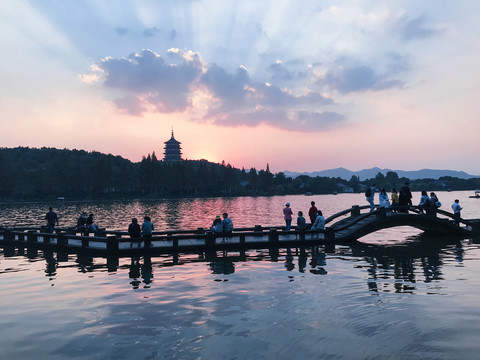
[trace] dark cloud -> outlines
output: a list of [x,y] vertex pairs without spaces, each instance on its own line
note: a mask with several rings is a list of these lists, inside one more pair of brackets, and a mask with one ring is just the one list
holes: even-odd
[[319,112],[319,108],[334,105],[333,100],[313,91],[306,91],[302,94],[295,94],[291,91],[273,84],[252,81],[246,69],[242,66],[232,73],[215,64],[206,67],[198,54],[172,49],[163,57],[149,50],[145,50],[136,54],[132,54],[125,58],[106,58],[96,64],[98,68],[103,74],[104,86],[123,92],[123,96],[113,101],[119,110],[130,115],[140,116],[147,111],[163,113],[183,111],[192,107],[190,100],[196,91],[204,91],[212,96],[208,113],[198,121],[210,121],[223,126],[256,126],[264,124],[291,131],[322,131],[344,124],[345,120],[341,114],[327,111]]
[[293,74],[281,63],[276,62],[270,65],[266,70],[272,73],[272,80],[289,80],[293,79]]
[[241,67],[233,74],[229,74],[222,68],[213,63],[201,78],[201,83],[205,85],[215,97],[219,98],[228,103],[236,103],[238,104],[243,103],[245,98],[249,92],[246,88],[250,80],[247,71]]
[[390,79],[385,75],[376,74],[374,70],[370,67],[362,65],[363,66],[349,67],[341,67],[337,70],[328,72],[324,79],[328,86],[342,93],[361,92],[371,90],[378,91],[393,88],[399,88],[404,86],[404,82],[400,80]]
[[289,131],[305,132],[320,131],[326,131],[335,128],[345,126],[346,122],[346,118],[341,114],[334,112],[310,112],[301,110],[288,112],[285,109],[260,107],[246,112],[232,112],[217,114],[214,118],[215,124],[223,126],[244,126],[255,127],[263,124]]
[[429,38],[438,34],[439,34],[439,30],[433,30],[429,28],[425,25],[426,21],[425,17],[423,16],[416,19],[410,20],[405,22],[401,24],[401,34],[404,39],[408,40]]
[[[149,50],[144,50],[138,54],[132,54],[126,58],[115,59],[107,58],[97,63],[98,68],[102,70],[105,78],[104,85],[108,87],[122,90],[131,96],[136,96],[154,107],[158,111],[164,112],[183,111],[189,104],[190,86],[198,79],[202,72],[202,63],[198,54],[172,51],[168,57],[173,61],[168,63],[160,56]],[[135,107],[131,113],[135,113],[139,108]]]

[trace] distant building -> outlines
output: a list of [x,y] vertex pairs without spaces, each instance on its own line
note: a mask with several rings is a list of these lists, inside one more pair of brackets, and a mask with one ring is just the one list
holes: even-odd
[[180,145],[181,143],[174,138],[174,133],[172,128],[171,138],[167,141],[163,143],[165,144],[164,151],[164,158],[163,160],[167,162],[170,161],[180,161],[182,160],[181,155],[181,149]]

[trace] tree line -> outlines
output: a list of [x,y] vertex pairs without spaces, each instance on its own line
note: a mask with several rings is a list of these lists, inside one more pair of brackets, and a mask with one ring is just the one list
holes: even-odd
[[[307,193],[320,194],[347,192],[362,192],[366,186],[375,183],[378,188],[385,187],[388,192],[394,187],[398,188],[409,179],[401,178],[394,172],[389,172],[385,175],[378,173],[376,177],[362,182],[354,175],[349,181],[339,178],[299,176],[295,178],[288,177],[282,172],[272,174],[267,163],[265,169],[238,169],[225,162],[219,164],[201,160],[186,160],[175,162],[166,162],[159,160],[154,152],[145,156],[137,163],[115,155],[66,149],[17,147],[18,148],[0,148],[0,200],[37,200],[64,197],[68,199],[104,199],[207,196],[243,196],[301,194]],[[470,190],[480,188],[480,179],[463,179],[448,177],[437,179],[425,179],[410,181],[410,189],[431,191],[448,190]]]

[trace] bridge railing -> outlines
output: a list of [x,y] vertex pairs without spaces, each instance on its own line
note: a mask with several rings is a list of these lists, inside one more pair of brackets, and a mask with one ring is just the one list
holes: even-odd
[[[354,219],[343,225],[334,228],[335,231],[342,231],[367,218],[373,216],[385,216],[389,212],[396,215],[411,214],[437,217],[438,214],[442,215],[458,223],[461,223],[468,226],[478,226],[477,222],[474,221],[456,217],[453,213],[436,208],[428,207],[424,207],[416,205],[396,206],[385,208],[381,208],[377,205],[374,211],[365,213],[361,213],[361,210],[370,209],[369,205],[362,206],[354,205],[352,208],[341,211],[331,216],[326,219],[326,224],[330,224],[335,220],[342,216],[349,214]],[[335,226],[334,222],[331,226]]]

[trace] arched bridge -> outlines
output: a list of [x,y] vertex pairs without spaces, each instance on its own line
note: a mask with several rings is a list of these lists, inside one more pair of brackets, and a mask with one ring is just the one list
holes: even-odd
[[[428,208],[423,210],[417,206],[404,206],[386,209],[387,208],[378,208],[372,212],[362,213],[360,210],[369,209],[369,205],[365,206],[356,206],[338,213],[326,219],[325,239],[339,241],[341,242],[355,240],[376,231],[388,228],[400,226],[410,226],[429,233],[449,234],[466,237],[472,236],[480,233],[480,220],[455,219],[453,214],[440,209]],[[341,216],[346,218],[338,220]]]

